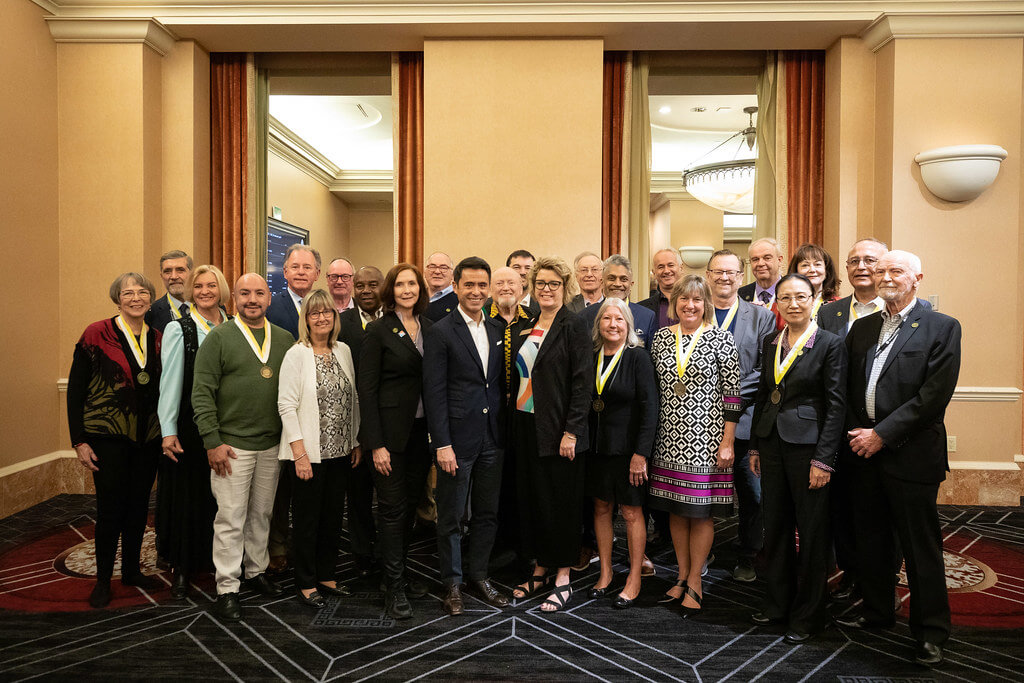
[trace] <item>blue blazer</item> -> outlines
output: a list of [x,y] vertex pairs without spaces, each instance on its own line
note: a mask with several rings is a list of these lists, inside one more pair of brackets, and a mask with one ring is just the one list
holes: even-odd
[[285,291],[273,295],[271,303],[266,313],[266,319],[272,323],[290,332],[294,339],[298,340],[298,325],[299,315],[289,292]]
[[458,458],[477,454],[482,447],[485,430],[489,430],[495,443],[501,447],[504,437],[500,417],[504,395],[503,379],[504,325],[485,315],[484,322],[489,347],[487,369],[483,366],[466,322],[457,309],[427,329],[424,339],[423,378],[423,398],[432,449],[450,445]]
[[[629,302],[629,307],[634,319],[634,329],[642,346],[649,352],[654,333],[657,331],[657,317],[650,309],[643,305]],[[596,304],[585,308],[577,314],[583,320],[587,326],[588,335],[592,335],[600,304]]]

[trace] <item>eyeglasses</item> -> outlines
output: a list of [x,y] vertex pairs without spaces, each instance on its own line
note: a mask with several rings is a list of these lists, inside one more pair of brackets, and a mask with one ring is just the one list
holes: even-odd
[[777,302],[782,305],[787,305],[794,301],[799,304],[805,304],[812,299],[812,295],[802,294],[795,295],[785,295],[777,297]]
[[149,291],[145,289],[140,289],[138,290],[122,290],[119,295],[119,298],[124,301],[128,301],[135,298],[144,299],[148,299],[152,297]]
[[330,274],[326,276],[327,282],[334,283],[339,281],[348,282],[352,280],[353,276],[352,274]]
[[731,278],[739,275],[741,271],[735,270],[709,270],[708,272],[715,277],[724,277]]
[[564,284],[560,281],[544,281],[537,280],[535,283],[535,289],[540,290],[556,291]]
[[593,274],[597,274],[602,271],[602,267],[598,266],[599,267],[581,267],[577,268],[577,272],[581,275]]
[[326,318],[333,318],[335,311],[325,309],[323,310],[311,311],[307,313],[307,317],[312,320]]
[[428,271],[445,273],[451,270],[450,266],[441,264],[443,265],[428,264],[425,268]]
[[874,257],[866,257],[860,258],[856,257],[852,257],[847,260],[846,264],[851,267],[855,267],[861,264],[868,266],[873,266],[878,263],[879,259]]

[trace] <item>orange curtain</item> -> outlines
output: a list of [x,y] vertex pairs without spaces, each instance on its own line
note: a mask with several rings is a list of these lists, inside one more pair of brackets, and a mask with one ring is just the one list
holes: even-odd
[[784,56],[786,72],[786,114],[788,178],[788,243],[791,252],[804,243],[823,244],[823,230],[824,143],[823,139],[824,117],[824,83],[825,53],[821,51],[785,51]]
[[399,77],[398,173],[396,178],[398,226],[398,262],[423,264],[423,209],[424,193],[423,172],[424,104],[423,81],[423,53],[400,53],[399,58]]
[[249,190],[247,179],[247,78],[245,53],[211,53],[211,261],[223,271],[230,287],[244,271],[246,208],[246,197]]
[[602,257],[606,258],[621,251],[622,209],[622,189],[623,175],[622,162],[626,72],[628,52],[606,52],[604,56],[602,156]]

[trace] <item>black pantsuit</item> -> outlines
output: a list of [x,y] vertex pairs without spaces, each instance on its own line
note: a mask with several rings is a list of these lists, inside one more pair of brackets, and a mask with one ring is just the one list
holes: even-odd
[[334,581],[338,554],[338,541],[341,533],[345,499],[341,492],[345,489],[352,462],[347,456],[310,463],[313,475],[311,479],[303,480],[296,476],[294,462],[284,461],[292,482],[291,512],[293,521],[293,559],[296,588],[302,590],[316,588],[317,584]]
[[89,443],[97,457],[98,471],[93,472],[96,495],[97,515],[95,533],[97,579],[109,580],[112,574],[119,538],[122,546],[122,576],[138,573],[142,541],[147,521],[149,499],[156,474],[159,451],[159,440],[138,446],[125,440],[90,437]]
[[372,452],[363,452],[363,459],[358,466],[350,469],[346,482],[346,490],[348,525],[351,552],[358,560],[368,562],[374,558],[375,526],[372,507],[373,503]]

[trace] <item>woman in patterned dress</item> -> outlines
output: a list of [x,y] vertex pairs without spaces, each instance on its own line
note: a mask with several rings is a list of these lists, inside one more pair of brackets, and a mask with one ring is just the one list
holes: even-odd
[[324,289],[316,289],[305,297],[300,311],[299,340],[287,353],[282,363],[279,387],[278,407],[282,422],[281,459],[295,461],[290,473],[293,489],[292,503],[295,582],[300,602],[317,610],[326,604],[323,595],[348,595],[348,589],[337,584],[334,574],[342,525],[346,484],[349,470],[359,464],[362,455],[358,443],[359,411],[352,357],[347,345],[337,340],[340,327],[332,297]]
[[713,542],[713,515],[727,516],[732,514],[733,494],[732,471],[735,426],[741,414],[739,361],[732,336],[712,324],[714,310],[709,286],[701,276],[690,275],[680,279],[670,292],[669,315],[679,323],[658,331],[654,337],[651,350],[659,388],[660,401],[658,430],[649,471],[649,507],[670,512],[670,529],[678,565],[678,581],[666,594],[666,602],[681,600],[684,618],[699,612],[702,601],[701,571]]

